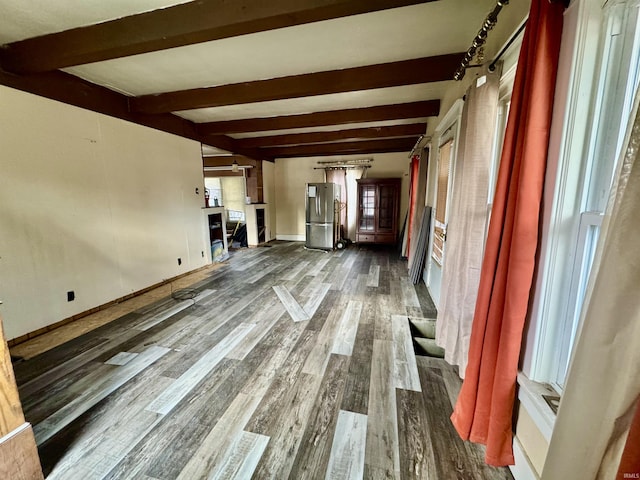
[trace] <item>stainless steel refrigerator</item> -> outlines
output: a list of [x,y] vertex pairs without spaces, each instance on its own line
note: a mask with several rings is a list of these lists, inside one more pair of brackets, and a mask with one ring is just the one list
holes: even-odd
[[337,230],[336,225],[337,217],[335,213],[336,207],[336,203],[340,203],[340,186],[333,183],[310,183],[306,185],[306,247],[310,248],[329,249],[333,249]]

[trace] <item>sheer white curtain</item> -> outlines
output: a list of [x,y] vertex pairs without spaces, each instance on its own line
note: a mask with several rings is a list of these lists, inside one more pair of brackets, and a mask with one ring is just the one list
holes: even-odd
[[483,71],[486,82],[474,82],[468,90],[463,110],[460,137],[455,167],[452,193],[453,197],[447,230],[446,253],[443,267],[442,290],[436,326],[436,342],[445,349],[445,358],[450,364],[459,366],[460,375],[464,376],[467,363],[469,344],[481,269],[487,211],[487,198],[493,146],[493,133],[496,126],[499,89],[500,69],[493,72]]
[[342,237],[354,240],[355,236],[357,211],[357,179],[362,178],[366,169],[358,167],[354,168],[350,167],[349,168],[329,169],[325,169],[325,176],[326,182],[335,183],[341,186],[341,200],[342,204],[341,215]]
[[340,222],[340,237],[343,238],[346,232],[348,223],[347,212],[347,192],[348,190],[347,185],[346,170],[343,168],[336,169],[326,169],[325,174],[326,182],[338,184],[340,188],[341,207],[339,216]]
[[356,222],[357,216],[357,206],[358,202],[357,197],[357,179],[363,178],[365,176],[366,168],[357,167],[346,170],[347,186],[347,199],[348,203],[347,208],[347,229],[344,231],[347,238],[353,241],[355,240]]
[[638,106],[640,97],[637,93],[617,178],[601,230],[577,340],[542,476],[542,480],[562,480],[611,479],[615,477],[640,391],[640,162],[638,158],[640,147],[640,121]]

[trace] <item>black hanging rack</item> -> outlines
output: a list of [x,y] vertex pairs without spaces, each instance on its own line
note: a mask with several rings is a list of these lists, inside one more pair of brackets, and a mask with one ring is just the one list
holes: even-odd
[[509,0],[498,0],[494,8],[487,16],[480,30],[474,39],[471,46],[467,51],[460,65],[454,74],[454,80],[458,81],[463,79],[465,75],[466,69],[475,55],[477,50],[485,44],[489,31],[493,29],[497,22],[498,16],[503,7],[509,4]]

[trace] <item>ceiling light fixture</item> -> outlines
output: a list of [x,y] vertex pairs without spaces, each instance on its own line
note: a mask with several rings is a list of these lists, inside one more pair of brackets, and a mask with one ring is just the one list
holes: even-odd
[[239,166],[238,162],[234,159],[233,163],[232,164],[232,171],[234,172],[238,172],[239,170]]

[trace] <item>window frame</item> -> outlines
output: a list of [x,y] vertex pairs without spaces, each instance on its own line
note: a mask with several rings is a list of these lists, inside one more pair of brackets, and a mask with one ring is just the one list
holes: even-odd
[[[522,370],[531,380],[551,384],[558,392],[562,392],[580,322],[582,307],[581,293],[586,288],[596,241],[593,235],[600,225],[621,143],[619,134],[614,148],[601,142],[611,142],[615,121],[625,122],[624,106],[631,105],[628,83],[629,72],[635,69],[633,82],[637,85],[638,54],[640,50],[640,28],[638,24],[638,2],[615,1],[603,6],[586,0],[571,5],[579,10],[573,18],[576,36],[571,46],[572,62],[569,78],[565,80],[567,102],[563,112],[561,128],[556,131],[555,147],[552,133],[549,157],[558,156],[557,169],[547,172],[546,185],[555,185],[552,196],[552,207],[544,220],[538,278],[531,310],[530,323]],[[622,38],[617,30],[623,19],[629,29]],[[636,23],[630,27],[627,12],[633,9]],[[620,98],[620,78],[624,76],[624,98]],[[624,67],[620,60],[625,58],[631,59]],[[629,34],[634,46],[628,51]],[[612,107],[612,97],[618,105]]]

